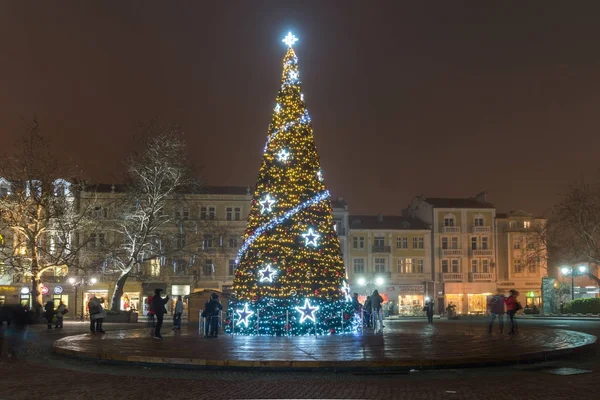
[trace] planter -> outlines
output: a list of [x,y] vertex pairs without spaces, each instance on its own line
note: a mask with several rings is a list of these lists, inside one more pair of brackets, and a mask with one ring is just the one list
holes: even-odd
[[138,321],[138,313],[121,313],[119,314],[107,314],[104,322],[113,323],[137,323]]

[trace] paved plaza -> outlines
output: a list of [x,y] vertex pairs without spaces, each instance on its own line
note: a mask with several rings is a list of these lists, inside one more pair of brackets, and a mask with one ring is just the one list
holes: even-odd
[[[85,398],[104,399],[144,399],[152,397],[163,399],[209,398],[214,399],[284,398],[423,399],[565,399],[594,397],[600,377],[599,358],[595,351],[597,343],[585,353],[547,362],[489,367],[426,370],[415,368],[390,372],[335,372],[331,371],[289,372],[263,371],[259,369],[225,370],[176,369],[163,366],[131,365],[107,363],[62,356],[51,352],[52,345],[57,339],[84,333],[88,325],[68,322],[63,331],[53,330],[48,332],[41,326],[32,327],[26,341],[14,357],[0,359],[0,374],[2,385],[0,399],[31,399],[31,390],[41,390],[45,399]],[[519,335],[513,339],[500,338],[495,334],[490,338],[492,345],[501,340],[518,340],[534,332],[552,332],[558,329],[584,332],[596,336],[600,334],[600,322],[547,320],[543,321],[522,321]],[[436,321],[434,329],[479,332],[486,330],[482,320],[464,321]],[[387,323],[386,328],[390,331],[406,328],[410,333],[431,329],[423,321],[394,321]],[[141,324],[127,325],[106,324],[109,334],[145,332]],[[592,371],[591,373],[568,376],[553,375],[547,372],[559,367],[574,367]],[[451,343],[468,351],[469,342]],[[226,341],[226,337],[210,341],[213,346]],[[161,345],[176,339],[170,334]],[[165,325],[165,332],[171,327]]]

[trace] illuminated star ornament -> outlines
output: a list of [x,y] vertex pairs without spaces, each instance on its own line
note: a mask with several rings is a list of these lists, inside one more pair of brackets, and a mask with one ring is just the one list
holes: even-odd
[[272,270],[271,264],[267,264],[267,266],[263,269],[259,270],[259,278],[260,282],[268,282],[272,283],[274,277],[277,273],[277,271],[273,269]]
[[283,162],[287,162],[290,155],[290,154],[287,150],[283,149],[277,154],[278,156],[279,161]]
[[239,320],[236,323],[236,325],[240,325],[242,322],[247,328],[248,326],[248,319],[252,314],[253,316],[254,312],[249,310],[248,309],[248,305],[247,302],[242,310],[236,310],[236,312],[239,316]]
[[306,299],[303,307],[296,307],[297,312],[298,311],[302,314],[301,318],[300,323],[303,323],[306,319],[310,319],[311,321],[315,322],[315,317],[314,313],[319,310],[319,306],[315,306],[311,307],[308,299]]
[[281,105],[279,104],[277,104],[274,109],[275,112],[278,113],[279,113],[281,109]]
[[272,199],[268,193],[263,201],[259,201],[259,203],[261,207],[261,214],[265,214],[265,211],[270,212],[272,211],[272,206],[276,203],[275,199]]
[[291,32],[288,32],[287,36],[281,41],[287,45],[287,46],[291,48],[296,43],[294,42],[298,41],[298,38],[294,36]]
[[305,246],[307,246],[311,245],[315,247],[319,246],[318,245],[318,239],[322,236],[314,232],[312,228],[309,228],[308,232],[302,235],[305,239]]

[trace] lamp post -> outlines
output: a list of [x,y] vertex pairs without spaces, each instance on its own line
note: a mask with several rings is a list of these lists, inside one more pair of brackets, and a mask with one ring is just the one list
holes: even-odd
[[[94,285],[97,281],[97,279],[92,277],[88,279],[84,277],[79,277],[75,278],[71,276],[67,281],[74,287],[75,293],[75,305],[74,309],[78,308],[77,307],[78,287],[82,287],[81,302],[82,302],[81,309],[80,321],[84,322],[84,300],[83,285],[89,284]],[[74,318],[76,318],[76,311],[74,314]]]
[[[570,266],[566,266],[561,268],[561,271],[564,277],[565,276],[570,275],[571,277],[571,295],[573,301],[574,299],[574,278],[577,272],[576,271],[574,267]],[[582,275],[586,273],[587,269],[586,265],[581,265],[577,267],[577,269],[580,275]]]

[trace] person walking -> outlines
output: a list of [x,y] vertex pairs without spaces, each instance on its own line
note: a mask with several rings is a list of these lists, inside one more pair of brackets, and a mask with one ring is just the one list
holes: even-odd
[[62,329],[63,327],[63,322],[64,314],[68,313],[67,312],[67,309],[62,300],[60,300],[60,302],[56,312],[57,321],[55,327],[57,329]]
[[47,320],[47,328],[48,330],[52,329],[52,325],[54,314],[55,316],[54,307],[54,302],[50,300],[45,304],[44,308],[45,312],[45,317]]
[[383,298],[379,295],[378,290],[374,290],[371,299],[371,305],[373,317],[373,325],[375,333],[379,332],[382,333],[384,325],[383,324],[383,317],[382,310]]
[[165,304],[170,300],[168,294],[164,300],[161,296],[162,289],[157,288],[152,299],[152,304],[151,306],[155,314],[156,321],[153,338],[158,339],[163,339],[160,330],[162,326],[163,322],[164,315],[166,312]]
[[215,293],[213,293],[210,300],[205,303],[204,313],[206,317],[205,330],[205,338],[218,337],[219,316],[221,311],[223,308],[219,301],[219,296]]
[[509,296],[504,299],[504,302],[506,306],[506,310],[511,324],[511,328],[509,334],[510,335],[514,335],[516,332],[515,327],[516,329],[516,323],[514,317],[517,311],[522,308],[520,304],[517,299],[519,294],[515,289],[509,291]]
[[181,328],[181,320],[184,307],[183,304],[182,296],[178,296],[173,315],[173,330],[180,330]]
[[488,328],[488,333],[491,334],[492,332],[494,322],[497,317],[501,335],[503,333],[505,306],[504,297],[501,291],[499,291],[489,299],[487,305],[488,311],[490,315],[490,320]]
[[434,305],[434,304],[433,300],[429,299],[428,298],[425,304],[424,310],[426,313],[428,321],[428,323],[433,323]]

